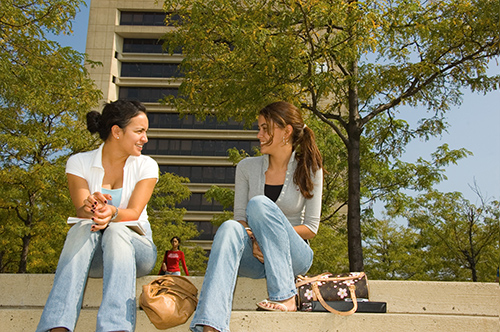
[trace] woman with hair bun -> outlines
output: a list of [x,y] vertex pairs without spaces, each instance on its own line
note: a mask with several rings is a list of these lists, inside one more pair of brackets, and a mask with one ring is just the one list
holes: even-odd
[[317,232],[320,222],[323,180],[322,158],[316,144],[313,131],[304,124],[300,111],[290,103],[280,101],[268,105],[260,111],[258,119],[259,132],[257,136],[260,141],[262,156],[245,158],[237,164],[235,182],[234,219],[223,223],[216,232],[197,308],[190,327],[192,331],[229,331],[232,299],[237,276],[266,279],[269,298],[255,304],[262,310],[275,311],[296,311],[295,297],[296,293],[295,276],[306,273],[312,264],[313,252],[306,240],[313,238]]
[[[157,163],[151,158],[141,154],[144,145],[147,141],[148,120],[145,107],[139,102],[118,100],[107,104],[101,113],[94,111],[87,114],[87,128],[92,133],[97,133],[104,142],[98,149],[73,155],[67,161],[66,170],[70,195],[76,210],[76,217],[85,219],[72,226],[68,233],[58,264],[52,288],[36,331],[73,331],[82,305],[83,294],[88,276],[103,278],[103,297],[97,316],[96,331],[134,331],[136,315],[136,277],[147,275],[155,265],[157,252],[153,242],[151,229],[146,211],[146,207],[158,179],[159,171]],[[142,236],[119,222],[135,220],[141,223],[147,232]]]

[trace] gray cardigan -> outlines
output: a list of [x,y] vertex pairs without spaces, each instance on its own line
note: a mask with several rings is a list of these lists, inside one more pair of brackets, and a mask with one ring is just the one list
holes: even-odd
[[[297,166],[297,162],[295,159],[295,152],[293,152],[288,164],[285,181],[281,192],[276,202],[278,206],[283,212],[292,226],[304,225],[309,228],[312,232],[317,233],[320,221],[321,211],[323,180],[323,173],[322,169],[318,170],[313,176],[314,189],[312,198],[306,199],[301,193],[298,186],[293,181],[293,175]],[[246,158],[238,163],[236,170],[235,183],[234,219],[246,221],[246,207],[249,200],[253,197],[259,195],[264,195],[265,176],[269,163],[269,155]]]

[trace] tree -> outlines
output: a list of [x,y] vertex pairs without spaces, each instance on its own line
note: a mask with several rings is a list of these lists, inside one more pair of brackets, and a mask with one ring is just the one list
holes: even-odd
[[425,264],[424,256],[425,252],[423,243],[424,239],[416,231],[411,228],[399,225],[394,220],[377,220],[363,225],[364,240],[366,243],[365,249],[366,257],[366,271],[373,279],[380,280],[431,280],[427,269],[431,266]]
[[14,1],[2,1],[0,5],[0,94],[0,183],[2,195],[0,199],[2,241],[0,251],[0,272],[28,272],[28,264],[33,272],[53,270],[62,244],[66,227],[65,218],[73,208],[67,190],[64,167],[68,155],[89,148],[94,142],[83,126],[85,113],[97,104],[100,95],[83,65],[85,56],[69,48],[62,48],[56,43],[46,39],[47,33],[71,33],[71,21],[83,0],[51,0],[40,2],[18,0]]
[[[183,47],[185,80],[180,88],[180,97],[172,101],[177,108],[202,114],[215,113],[221,120],[230,116],[254,121],[256,111],[268,102],[283,99],[298,104],[330,126],[332,133],[338,135],[345,146],[348,165],[348,240],[350,269],[358,271],[364,269],[361,239],[361,189],[362,179],[361,153],[367,128],[379,118],[389,126],[384,128],[370,128],[376,132],[380,129],[394,139],[386,141],[380,136],[381,148],[390,149],[390,143],[397,143],[401,149],[394,149],[388,154],[390,163],[403,152],[405,144],[414,137],[427,138],[441,133],[446,127],[444,115],[451,105],[460,103],[461,87],[484,93],[499,87],[500,75],[487,76],[488,61],[500,53],[499,2],[490,0],[463,0],[423,2],[415,0],[397,2],[318,0],[307,1],[287,0],[276,1],[258,0],[239,1],[227,0],[165,0],[165,9],[180,16],[179,26],[164,37],[169,50]],[[422,114],[423,119],[415,129],[410,129],[406,122],[397,119],[398,111],[402,105],[413,107],[421,105],[430,110],[430,116]]]
[[480,201],[477,206],[466,199],[459,192],[445,193],[433,191],[417,196],[408,206],[404,214],[408,220],[410,227],[416,230],[425,242],[425,249],[422,253],[428,262],[434,262],[432,267],[427,267],[427,271],[435,279],[486,281],[493,281],[499,260],[500,217],[499,202],[485,199],[476,187],[475,191]]

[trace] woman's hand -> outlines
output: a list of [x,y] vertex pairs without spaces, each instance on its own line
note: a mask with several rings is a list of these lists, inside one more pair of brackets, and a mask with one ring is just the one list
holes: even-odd
[[252,244],[253,256],[257,258],[261,263],[264,263],[264,257],[259,245],[258,244],[255,238],[252,239]]
[[91,228],[91,231],[98,231],[106,228],[110,221],[114,213],[116,208],[107,204],[108,200],[110,200],[113,198],[107,194],[103,194],[99,192],[95,192],[87,197],[84,201],[84,209],[92,214],[92,219],[94,223]]
[[98,209],[95,210],[94,215],[92,218],[94,224],[91,229],[92,231],[96,231],[101,230],[106,228],[111,221],[111,219],[117,208],[110,205],[105,204],[102,208]]
[[239,220],[237,221],[244,227],[247,234],[252,241],[252,245],[253,255],[255,257],[262,263],[264,263],[264,257],[262,252],[251,229],[246,222],[247,221]]

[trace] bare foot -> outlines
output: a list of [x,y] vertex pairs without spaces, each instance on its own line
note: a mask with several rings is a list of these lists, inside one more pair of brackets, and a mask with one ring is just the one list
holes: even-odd
[[203,332],[220,332],[214,328],[210,326],[204,325],[203,328]]
[[295,299],[295,297],[292,297],[288,299],[283,301],[275,301],[265,300],[258,303],[258,306],[262,308],[262,309],[266,309],[274,311],[287,311],[291,312],[297,310]]

